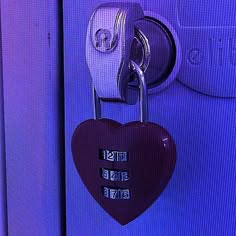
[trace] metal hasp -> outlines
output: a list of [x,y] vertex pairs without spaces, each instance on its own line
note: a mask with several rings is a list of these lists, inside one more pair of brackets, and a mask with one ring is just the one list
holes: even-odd
[[156,87],[163,83],[170,75],[176,63],[176,47],[175,40],[170,30],[160,21],[150,16],[145,16],[139,4],[135,3],[107,3],[99,6],[94,12],[90,19],[87,33],[86,50],[86,59],[97,95],[101,100],[112,101],[125,102],[129,104],[136,104],[138,97],[138,92],[139,82],[133,72],[130,61],[134,61],[142,71],[145,77],[148,89]]
[[107,3],[99,6],[93,14],[90,20],[87,34],[86,57],[87,63],[99,98],[114,101],[126,101],[131,104],[136,102],[137,96],[134,98],[135,91],[127,91],[130,78],[130,71],[129,67],[131,46],[135,36],[134,23],[139,20],[144,18],[144,14],[139,4],[133,3]]

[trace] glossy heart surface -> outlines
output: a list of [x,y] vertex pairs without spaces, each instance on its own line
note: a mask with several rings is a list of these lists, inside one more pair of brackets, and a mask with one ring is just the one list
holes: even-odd
[[131,122],[123,125],[115,121],[106,119],[88,120],[80,124],[76,129],[72,138],[72,151],[74,163],[83,182],[90,193],[103,209],[122,225],[126,224],[133,220],[149,208],[152,204],[160,195],[167,185],[173,173],[176,161],[176,149],[174,141],[168,132],[162,127],[154,123]]

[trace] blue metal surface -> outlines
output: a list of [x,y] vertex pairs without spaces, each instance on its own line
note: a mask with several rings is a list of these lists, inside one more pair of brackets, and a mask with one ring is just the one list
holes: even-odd
[[60,167],[63,157],[61,135],[60,115],[59,111],[62,104],[59,103],[59,96],[62,91],[60,87],[59,66],[58,29],[58,1],[5,1],[1,1],[2,23],[4,101],[5,111],[6,157],[9,235],[17,235],[21,236],[32,235],[61,235],[61,187],[62,189]]
[[[235,220],[236,212],[236,189],[235,185],[236,175],[236,99],[235,66],[223,56],[231,48],[228,39],[236,40],[236,28],[234,28],[234,20],[229,18],[222,21],[223,25],[217,26],[222,22],[216,19],[209,24],[211,18],[207,16],[209,10],[212,16],[214,11],[222,18],[232,16],[231,10],[235,12],[235,1],[226,1],[231,4],[232,9],[220,10],[223,4],[212,1],[211,9],[209,4],[204,5],[202,0],[197,6],[195,1],[187,1],[159,0],[157,1],[138,1],[147,10],[152,10],[168,19],[175,28],[180,38],[180,42],[183,52],[183,60],[178,79],[170,85],[168,89],[152,94],[149,99],[150,109],[150,120],[162,125],[171,133],[176,142],[178,154],[177,159],[177,165],[172,179],[167,188],[150,209],[137,219],[126,226],[122,227],[109,216],[93,199],[87,191],[80,179],[73,162],[71,152],[71,139],[73,131],[80,122],[93,117],[91,79],[85,59],[86,30],[89,18],[95,7],[104,1],[88,1],[84,2],[76,1],[64,2],[65,72],[65,106],[66,144],[66,165],[67,215],[67,235],[71,236],[78,235],[115,235],[147,235],[151,236],[162,235],[207,235],[211,236],[224,235],[234,235],[236,228]],[[119,104],[103,104],[103,116],[125,122],[138,119],[138,107]],[[221,39],[227,42],[224,47],[217,48],[212,55],[213,61],[218,60],[211,66],[203,62],[208,56],[202,57],[201,53],[206,52],[205,47],[209,39],[216,40]],[[180,25],[180,16],[184,24]],[[191,51],[196,48],[201,50]],[[200,25],[196,27],[198,21]],[[199,7],[199,11],[195,9]]]
[[[2,67],[2,51],[1,46],[0,47],[0,235],[3,236],[7,235],[7,215],[6,186],[6,174],[5,145],[5,139],[4,118],[4,105],[3,88]],[[1,36],[1,29],[0,31],[0,38]],[[0,45],[1,45],[1,37],[0,39]]]

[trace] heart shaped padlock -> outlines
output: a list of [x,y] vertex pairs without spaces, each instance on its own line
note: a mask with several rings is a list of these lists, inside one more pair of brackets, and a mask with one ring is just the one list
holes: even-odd
[[[139,78],[140,86],[141,122],[131,122],[123,125],[115,121],[107,119],[100,119],[88,120],[80,124],[76,129],[72,138],[72,152],[75,165],[83,182],[90,193],[93,197],[102,207],[106,211],[123,226],[133,220],[146,210],[160,195],[167,185],[173,173],[176,161],[176,149],[174,141],[168,132],[162,127],[154,123],[147,122],[147,101],[146,86],[143,73],[139,67],[132,61],[132,68]],[[100,102],[95,90],[95,118],[99,118]]]

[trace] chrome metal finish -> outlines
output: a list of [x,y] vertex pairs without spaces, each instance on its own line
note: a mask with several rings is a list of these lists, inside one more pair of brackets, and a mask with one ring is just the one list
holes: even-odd
[[106,100],[126,102],[133,105],[137,99],[137,91],[127,86],[130,80],[130,71],[129,66],[131,46],[135,36],[134,27],[134,23],[144,17],[144,14],[139,4],[135,3],[106,3],[108,4],[103,4],[97,8],[90,19],[87,33],[86,50],[86,58],[97,94],[102,100]]
[[104,197],[115,200],[129,200],[131,198],[130,194],[130,190],[128,189],[115,189],[107,187],[103,187],[103,191]]
[[151,58],[151,51],[149,41],[148,39],[139,28],[135,28],[135,36],[132,44],[131,51],[131,57],[141,69],[144,73],[146,71],[149,66]]
[[139,4],[135,3],[126,3],[114,2],[100,5],[94,12],[91,17],[87,31],[86,52],[86,58],[96,92],[99,98],[104,101],[123,102],[130,104],[135,104],[138,98],[138,91],[139,83],[131,73],[130,68],[130,60],[134,61],[144,73],[148,90],[154,91],[159,91],[165,88],[175,79],[179,69],[180,48],[178,46],[178,39],[173,29],[167,21],[160,17],[145,11],[146,17]]
[[139,85],[139,89],[140,93],[139,95],[140,113],[140,121],[143,122],[148,122],[149,117],[148,116],[148,95],[146,83],[143,72],[135,62],[131,61],[131,67],[135,74],[136,74],[136,78],[138,79]]
[[[130,59],[136,62],[143,71],[145,76],[148,89],[160,86],[162,84],[168,79],[172,72],[176,63],[176,44],[172,34],[166,25],[160,21],[152,17],[146,16],[143,19],[135,22],[135,38],[133,42],[131,52]],[[129,85],[137,88],[138,86],[137,82],[133,82],[129,83]]]
[[[140,113],[140,121],[143,122],[148,122],[148,95],[146,83],[143,72],[135,62],[131,61],[130,60],[130,65],[131,69],[134,73],[139,82],[139,89],[140,93],[139,95]],[[96,92],[96,89],[94,89],[94,114],[94,119],[100,119],[101,117],[101,102]],[[110,154],[111,156],[112,161],[115,155],[115,152],[105,153],[108,151],[106,150],[105,150],[103,155],[106,156],[107,159],[110,159]]]
[[97,95],[94,85],[93,87],[93,108],[94,112],[93,110],[94,114],[93,112],[94,116],[94,119],[101,119],[101,102],[98,96]]
[[112,36],[110,31],[105,29],[99,29],[95,34],[95,42],[93,42],[96,49],[102,52],[110,52],[110,50],[113,50],[117,45],[117,39],[116,37],[112,39]]
[[[110,52],[116,48],[118,44],[118,42],[122,20],[123,14],[124,14],[121,10],[117,9],[109,9],[109,10],[103,7],[104,8],[98,8],[94,13],[92,16],[90,28],[90,34],[91,40],[95,49],[101,52]],[[110,21],[105,21],[105,17],[109,17],[109,19],[113,19]]]

